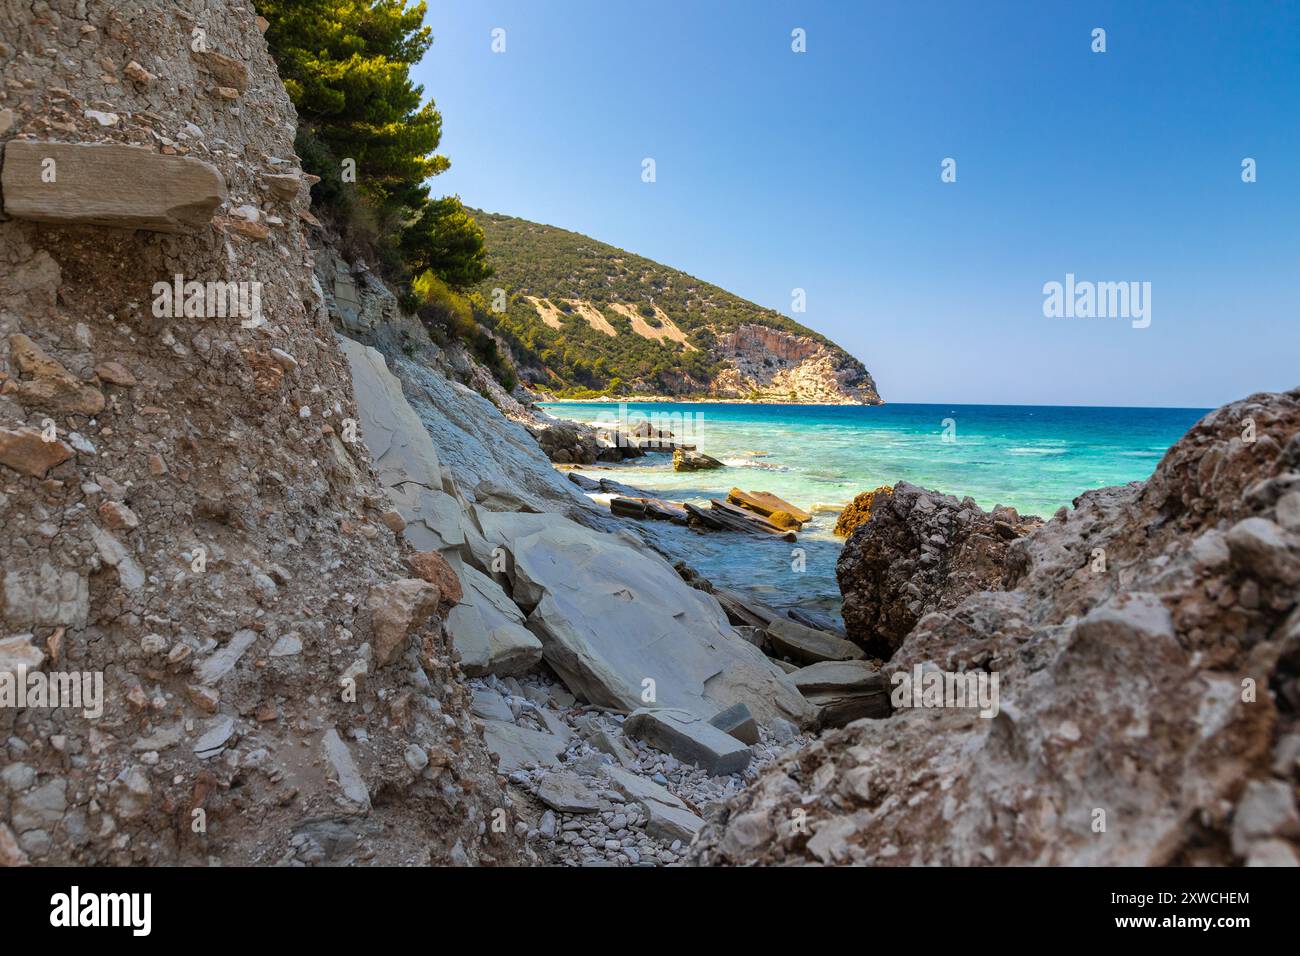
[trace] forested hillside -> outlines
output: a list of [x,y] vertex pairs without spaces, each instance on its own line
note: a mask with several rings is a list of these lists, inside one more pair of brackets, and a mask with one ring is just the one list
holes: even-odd
[[806,395],[806,363],[817,362],[819,380],[831,373],[838,381],[828,389],[845,392],[843,400],[872,401],[875,387],[861,364],[820,334],[775,311],[757,305],[685,273],[577,233],[509,216],[470,210],[484,232],[493,276],[479,285],[480,300],[490,306],[488,320],[510,344],[518,366],[531,383],[559,395],[648,393],[796,401],[825,400],[828,395]]

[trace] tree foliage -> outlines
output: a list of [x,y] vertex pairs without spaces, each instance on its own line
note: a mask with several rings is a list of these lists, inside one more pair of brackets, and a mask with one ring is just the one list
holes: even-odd
[[434,42],[424,22],[426,3],[407,0],[256,0],[257,10],[270,22],[265,36],[299,116],[297,148],[305,169],[321,178],[312,190],[314,202],[354,248],[370,253],[390,279],[401,281],[430,269],[454,288],[465,288],[487,276],[481,236],[455,196],[431,201],[428,180],[449,168],[449,160],[438,152],[443,120],[433,101],[425,101],[423,88],[411,82],[410,72]]

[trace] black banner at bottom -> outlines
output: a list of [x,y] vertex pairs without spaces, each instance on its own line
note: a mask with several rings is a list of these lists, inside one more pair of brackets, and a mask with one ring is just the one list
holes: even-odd
[[770,920],[816,918],[819,937],[842,925],[850,938],[869,928],[874,946],[896,935],[900,943],[930,930],[968,928],[978,940],[980,925],[998,932],[1048,930],[1064,941],[1103,935],[1186,939],[1194,934],[1221,942],[1257,930],[1275,933],[1294,925],[1295,876],[1287,871],[1260,869],[909,869],[662,869],[658,870],[530,869],[32,869],[0,871],[7,943],[30,935],[55,939],[76,932],[84,943],[92,934],[117,943],[242,943],[254,932],[259,943],[372,942],[398,930],[406,914],[411,930],[506,927],[523,920],[579,919],[586,933],[595,927],[655,934],[657,921],[689,920],[697,929],[707,929],[706,913],[714,906],[736,909],[727,936],[752,926],[760,938],[770,931]]

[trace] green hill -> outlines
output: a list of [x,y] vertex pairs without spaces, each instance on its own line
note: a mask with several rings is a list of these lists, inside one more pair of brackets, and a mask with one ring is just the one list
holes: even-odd
[[504,312],[488,311],[486,320],[509,345],[522,379],[535,389],[560,397],[623,396],[637,394],[829,403],[880,403],[874,383],[861,363],[820,334],[771,309],[764,308],[690,275],[577,233],[508,216],[470,210],[484,231],[493,275],[477,289],[485,305],[505,305]]

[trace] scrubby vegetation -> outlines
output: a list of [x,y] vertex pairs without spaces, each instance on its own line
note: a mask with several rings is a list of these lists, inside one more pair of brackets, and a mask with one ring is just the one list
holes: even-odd
[[[487,315],[499,335],[511,344],[517,363],[538,385],[559,396],[576,398],[654,392],[679,395],[702,394],[724,365],[715,355],[715,330],[727,330],[749,322],[827,340],[774,310],[766,309],[677,270],[573,232],[508,216],[469,210],[483,230],[494,276],[478,286],[489,303],[493,288],[505,290],[506,311]],[[635,334],[629,318],[610,307],[612,303],[629,306],[652,329],[663,328],[656,306],[686,335],[694,350],[667,339],[660,342]],[[566,300],[589,301],[619,334],[613,337],[593,328]],[[561,330],[546,326],[526,296],[549,300],[560,312]]]

